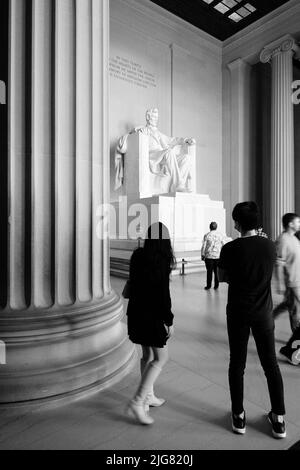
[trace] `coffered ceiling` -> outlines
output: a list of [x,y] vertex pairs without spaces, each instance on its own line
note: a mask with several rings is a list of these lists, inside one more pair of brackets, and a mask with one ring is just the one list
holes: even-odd
[[262,17],[275,10],[290,0],[148,0],[162,7],[181,18],[218,39],[223,41]]

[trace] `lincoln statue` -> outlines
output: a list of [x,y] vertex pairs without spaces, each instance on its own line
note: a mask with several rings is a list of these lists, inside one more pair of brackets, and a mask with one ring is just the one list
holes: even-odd
[[189,157],[186,151],[186,146],[195,145],[196,141],[192,138],[187,138],[169,137],[161,133],[157,128],[159,113],[157,108],[153,108],[146,111],[146,125],[132,129],[129,133],[119,139],[115,155],[115,165],[116,171],[115,188],[116,190],[123,185],[123,165],[121,156],[126,153],[127,145],[127,139],[130,134],[137,133],[142,133],[149,136],[149,169],[153,174],[163,176],[169,176],[171,180],[170,189],[171,192],[176,191],[187,192],[191,192],[191,179],[196,177],[191,172]]

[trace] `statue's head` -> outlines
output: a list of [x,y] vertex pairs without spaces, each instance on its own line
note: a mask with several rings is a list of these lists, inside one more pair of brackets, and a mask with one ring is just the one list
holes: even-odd
[[146,111],[146,123],[154,127],[157,127],[158,121],[159,112],[157,108],[151,108]]

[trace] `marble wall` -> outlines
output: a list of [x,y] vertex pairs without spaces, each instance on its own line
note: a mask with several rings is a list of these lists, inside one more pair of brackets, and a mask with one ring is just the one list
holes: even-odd
[[144,124],[146,107],[158,107],[160,111],[160,130],[168,135],[193,136],[197,141],[197,193],[208,194],[213,199],[222,200],[222,91],[221,42],[200,31],[154,4],[149,4],[148,0],[111,0],[110,48],[110,131],[111,153],[111,200],[116,200],[119,193],[114,191],[114,148],[118,137],[132,127]]

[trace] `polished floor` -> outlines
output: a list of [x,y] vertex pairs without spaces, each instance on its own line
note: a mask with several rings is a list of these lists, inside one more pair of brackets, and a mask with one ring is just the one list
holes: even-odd
[[[231,432],[229,410],[230,402],[227,382],[228,348],[225,324],[225,309],[227,286],[222,284],[218,291],[204,291],[204,272],[183,277],[177,276],[172,279],[171,291],[175,321],[175,335],[169,343],[170,359],[158,381],[156,388],[156,395],[166,398],[167,402],[163,407],[150,411],[156,422],[151,426],[141,426],[123,415],[124,406],[135,390],[138,380],[138,362],[129,375],[117,384],[106,390],[84,399],[50,410],[8,412],[0,411],[0,449],[136,449],[193,450],[211,449],[287,449],[300,439],[300,366],[296,367],[280,361],[285,386],[288,438],[280,441],[272,438],[266,416],[270,408],[266,381],[256,353],[253,338],[250,339],[245,386],[245,407],[247,415],[247,432],[245,436],[236,436]],[[276,321],[276,350],[289,338],[289,319],[285,314]],[[112,277],[112,285],[120,293],[123,287],[124,280]]]

